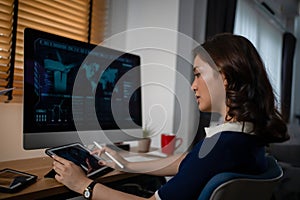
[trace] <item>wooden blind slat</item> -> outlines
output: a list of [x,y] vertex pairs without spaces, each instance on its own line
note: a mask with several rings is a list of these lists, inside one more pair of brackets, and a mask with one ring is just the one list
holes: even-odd
[[[83,41],[83,39],[82,35],[74,33],[75,32],[71,29],[69,29],[73,32],[70,32],[66,30],[61,30],[54,27],[49,26],[41,24],[35,23],[29,23],[31,24],[26,26],[22,25],[18,26],[18,35],[23,35],[24,30],[27,26],[28,27],[36,29],[43,31],[49,32],[50,33],[59,35]],[[82,32],[82,34],[84,33],[86,37],[87,31],[88,30],[86,30]],[[21,38],[21,37],[23,38],[22,36],[18,36]],[[86,38],[85,39],[86,41]]]
[[17,90],[22,90],[23,86],[23,82],[21,81],[14,81],[14,88]]
[[26,27],[42,27],[45,29],[51,28],[55,30],[59,29],[60,30],[63,32],[67,32],[80,35],[80,34],[85,33],[88,31],[85,29],[79,30],[81,29],[76,29],[76,27],[73,27],[71,23],[68,27],[67,24],[62,24],[57,22],[45,19],[43,20],[42,18],[38,19],[32,19],[33,15],[27,14],[29,15],[25,18],[22,17],[18,19],[18,23],[23,24],[21,25],[26,25]]
[[24,55],[20,53],[17,53],[15,56],[15,61],[18,62],[22,61],[22,63],[24,59]]
[[5,42],[0,41],[0,52],[3,51],[9,52],[11,47],[11,45],[9,41],[5,41]]
[[12,50],[11,49],[12,41],[11,43],[11,38],[6,38],[0,37],[0,43],[1,47],[0,45],[1,50],[8,51]]
[[[81,0],[69,1],[64,1],[56,0],[57,5],[63,10],[65,9],[69,10],[73,10],[75,14],[78,11],[86,11],[84,10],[89,9],[89,4],[86,3]],[[50,1],[47,2],[51,3]]]
[[[17,46],[16,49],[17,52],[23,52],[24,46],[23,48],[23,44],[22,46]],[[23,55],[22,53],[21,55]]]
[[[8,66],[9,61],[10,62],[9,58],[0,58],[0,62],[4,64],[6,66]],[[0,68],[1,72],[2,70],[2,68]],[[7,72],[7,69],[6,70]]]
[[[36,29],[47,32],[58,35],[67,37],[73,39],[82,41],[87,42],[87,38],[86,37],[83,41],[82,35],[74,34],[74,33],[61,30],[56,29],[52,27],[46,26],[39,24],[32,24],[31,26],[27,26],[19,25],[18,28],[18,38],[22,38],[23,39],[18,39],[17,44],[17,46],[21,47],[23,46],[24,30],[26,27],[30,27],[31,28]],[[87,31],[85,31],[85,34],[87,34]]]
[[86,19],[87,21],[88,17],[84,15],[75,15],[71,13],[66,12],[66,11],[62,13],[57,12],[57,9],[53,8],[52,10],[49,8],[42,9],[38,7],[39,8],[34,7],[31,5],[23,4],[19,11],[19,16],[24,17],[26,17],[25,14],[30,14],[38,16],[43,19],[47,19],[56,21],[62,23],[71,22],[74,24],[72,25],[82,24],[86,24]]
[[15,68],[15,73],[18,74],[23,74],[23,68]]
[[17,81],[21,81],[22,83],[23,79],[23,74],[14,74],[14,79],[17,83]]
[[23,60],[20,61],[18,60],[15,61],[15,71],[16,69],[16,68],[20,68],[22,71],[23,74],[23,66],[24,68]]
[[5,88],[7,84],[7,80],[6,82],[5,79],[0,79],[0,87]]
[[[35,1],[41,4],[42,6],[39,7],[46,8],[48,7],[56,9],[57,11],[61,11],[67,13],[72,16],[73,15],[79,16],[77,15],[87,16],[83,13],[86,13],[86,9],[87,11],[89,7],[87,6],[73,6],[71,5],[76,5],[77,2],[65,1],[48,1],[42,0],[38,1]],[[65,2],[72,3],[68,6],[66,6],[62,3]],[[85,1],[86,3],[87,5],[89,1]]]
[[9,69],[10,65],[9,61],[11,60],[1,60],[0,63],[0,71],[7,71]]
[[14,94],[17,98],[18,95],[20,97],[17,99],[15,99],[15,101],[20,102],[21,102],[21,101],[23,97],[23,90],[21,89],[16,88],[15,90],[14,88]]
[[[87,6],[87,4],[83,1],[85,0],[74,0],[72,1],[76,2],[76,4],[79,8],[79,6],[83,7],[81,6]],[[59,1],[62,2],[60,0],[56,0],[54,1]],[[99,0],[101,1],[103,0]],[[67,3],[67,2],[66,1],[66,3]]]
[[1,4],[0,8],[0,12],[2,13],[11,14],[13,9],[12,10],[12,5],[7,5]]
[[0,7],[2,8],[4,6],[8,7],[12,7],[13,3],[13,1],[11,0],[1,0],[0,3]]
[[6,78],[10,75],[7,73],[5,73],[0,71],[0,78],[3,79],[8,79]]
[[4,13],[0,12],[0,19],[1,25],[0,26],[3,27],[3,23],[10,22],[12,21],[12,17],[6,13]]
[[79,23],[85,23],[85,19],[89,18],[85,15],[86,11],[86,9],[79,11],[77,12],[82,12],[82,14],[78,13],[72,9],[68,8],[63,9],[64,12],[57,12],[58,8],[57,7],[53,7],[50,5],[44,5],[45,2],[41,3],[37,2],[33,4],[29,1],[25,1],[27,2],[23,2],[23,6],[22,7],[25,11],[30,10],[30,13],[41,13],[41,12],[47,15],[48,16],[52,17],[63,18],[60,20],[65,20],[63,21],[70,20],[75,21]]
[[4,59],[3,58],[5,59],[9,59],[10,55],[10,52],[8,51],[0,51],[0,59]]
[[[2,20],[0,20],[0,24],[1,22],[0,27],[1,29],[6,32],[10,31],[10,29],[6,29],[3,27],[7,27],[11,25],[13,23],[10,21],[4,21],[4,19]],[[4,34],[7,35],[7,33]]]

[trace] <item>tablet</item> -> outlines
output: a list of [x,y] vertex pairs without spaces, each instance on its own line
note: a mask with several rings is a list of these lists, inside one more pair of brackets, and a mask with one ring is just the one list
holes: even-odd
[[6,168],[7,169],[0,170],[0,192],[6,192],[11,193],[16,192],[20,190],[36,181],[37,177],[36,175],[31,174],[27,173],[12,169]]
[[86,173],[88,177],[94,177],[103,175],[113,170],[112,168],[106,166],[102,166],[98,164],[98,161],[102,159],[101,158],[90,154],[90,150],[86,148],[86,147],[79,143],[72,143],[74,144],[70,144],[52,148],[46,149],[45,152],[48,156],[56,155],[71,161],[82,168]]

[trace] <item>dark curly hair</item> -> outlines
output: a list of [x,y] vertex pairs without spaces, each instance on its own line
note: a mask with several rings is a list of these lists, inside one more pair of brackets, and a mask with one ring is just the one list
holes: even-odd
[[[199,55],[202,59],[211,64],[211,62],[206,53],[208,53],[220,72],[224,75],[227,81],[226,92],[226,104],[229,109],[226,118],[227,121],[234,119],[240,122],[252,122],[254,125],[254,131],[257,136],[260,137],[268,143],[275,142],[282,142],[288,140],[289,136],[287,132],[287,127],[275,105],[275,99],[272,86],[271,85],[263,63],[261,58],[254,46],[249,40],[242,36],[235,35],[228,33],[221,33],[223,34],[218,34],[208,40],[194,50],[195,55]],[[202,51],[204,47],[206,52]]]

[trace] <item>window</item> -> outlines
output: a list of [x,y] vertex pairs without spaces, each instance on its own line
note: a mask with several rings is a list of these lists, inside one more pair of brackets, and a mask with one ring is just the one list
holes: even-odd
[[[95,1],[91,0],[74,0],[70,1],[54,0],[50,1],[38,0],[0,0],[0,71],[0,90],[13,86],[15,88],[12,94],[13,96],[12,102],[22,102],[23,88],[23,33],[25,28],[28,27],[67,37],[78,40],[98,44],[103,40],[104,36],[106,21],[106,0],[99,0]],[[0,101],[3,102],[8,100],[10,96],[0,96]]]
[[[239,0],[237,3],[237,7],[235,21],[234,33],[237,34],[242,35],[249,39],[257,49],[261,56],[264,63],[277,100],[280,101],[281,77],[282,37],[283,31],[275,25],[271,23],[271,20],[258,11],[256,5],[251,1]],[[280,105],[278,101],[278,106]]]

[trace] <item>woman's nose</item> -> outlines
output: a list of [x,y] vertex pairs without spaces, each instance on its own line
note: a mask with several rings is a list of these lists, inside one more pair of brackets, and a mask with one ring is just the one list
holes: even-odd
[[195,82],[194,80],[191,86],[191,90],[193,90],[195,92],[197,89]]

